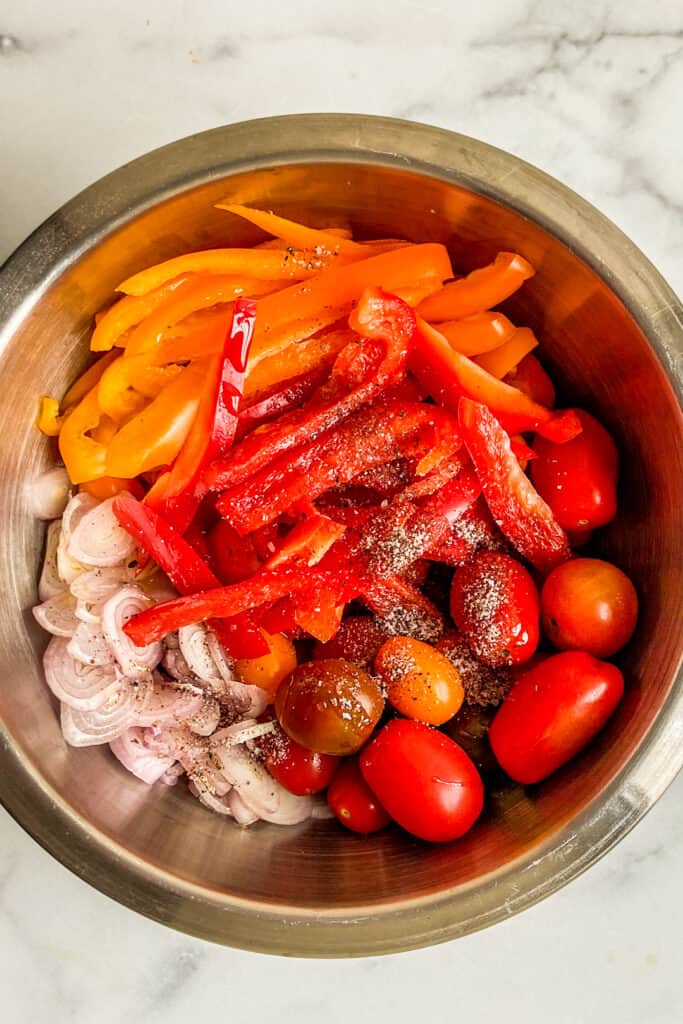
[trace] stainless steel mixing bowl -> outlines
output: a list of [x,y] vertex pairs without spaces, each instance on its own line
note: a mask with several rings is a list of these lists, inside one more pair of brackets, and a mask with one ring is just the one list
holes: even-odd
[[[12,257],[0,275],[0,523],[0,797],[11,814],[60,861],[112,898],[173,927],[226,944],[291,955],[351,955],[396,951],[461,935],[524,909],[572,879],[619,840],[657,799],[683,762],[682,728],[683,682],[679,670],[683,641],[683,422],[680,405],[683,370],[683,320],[677,299],[645,257],[610,222],[565,187],[512,156],[465,137],[416,124],[359,116],[310,115],[249,122],[190,137],[138,159],[95,184],[53,215]],[[393,831],[363,841],[325,821],[289,829],[261,824],[244,832],[204,810],[181,787],[150,789],[126,773],[104,748],[73,750],[64,745],[39,661],[45,641],[26,611],[33,604],[43,531],[26,509],[22,486],[49,462],[48,446],[32,427],[38,393],[60,394],[86,360],[86,337],[95,311],[111,297],[113,286],[135,269],[189,249],[253,241],[257,233],[211,205],[224,196],[324,224],[349,221],[358,232],[446,241],[459,268],[480,265],[502,248],[523,252],[539,270],[510,309],[538,331],[546,357],[574,403],[593,409],[618,438],[623,454],[620,518],[604,537],[603,550],[635,578],[643,602],[639,631],[623,659],[629,690],[617,715],[599,739],[567,768],[532,792],[513,787],[492,797],[485,818],[465,839],[449,846],[427,846]]]

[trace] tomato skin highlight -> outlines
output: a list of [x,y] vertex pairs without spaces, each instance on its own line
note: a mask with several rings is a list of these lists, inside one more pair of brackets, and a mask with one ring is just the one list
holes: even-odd
[[572,651],[550,656],[520,676],[498,711],[489,730],[489,741],[499,765],[514,780],[523,784],[537,783],[548,777],[572,758],[601,730],[616,708],[624,692],[624,680],[619,668],[584,652]]
[[541,595],[542,622],[544,630],[553,645],[560,650],[583,650],[599,658],[611,657],[627,644],[635,629],[638,616],[638,597],[632,582],[622,571],[612,564],[599,559],[577,558],[561,565],[551,572],[544,582]]
[[288,791],[299,796],[314,794],[326,789],[334,777],[340,764],[340,758],[311,751],[292,740],[280,727],[276,725],[277,733],[263,736],[258,743],[264,763],[269,773]]
[[528,660],[535,653],[539,640],[539,600],[537,588],[529,572],[513,558],[503,553],[482,550],[470,561],[456,570],[451,587],[450,604],[452,618],[473,652],[484,663],[493,667],[520,664]]
[[350,830],[359,834],[367,835],[378,831],[391,823],[391,819],[365,781],[361,773],[357,759],[349,759],[342,762],[330,784],[327,795],[328,804],[340,823]]
[[605,428],[590,414],[582,410],[575,410],[583,429],[580,434],[564,444],[556,444],[537,436],[532,446],[538,457],[530,464],[530,476],[537,491],[550,507],[557,521],[565,530],[582,532],[606,525],[615,518],[617,510],[618,455],[615,443]]
[[360,766],[364,779],[389,815],[409,833],[429,842],[446,842],[459,838],[469,830],[481,814],[484,800],[484,788],[477,769],[465,751],[442,732],[420,723],[403,719],[394,719],[386,724],[360,754]]

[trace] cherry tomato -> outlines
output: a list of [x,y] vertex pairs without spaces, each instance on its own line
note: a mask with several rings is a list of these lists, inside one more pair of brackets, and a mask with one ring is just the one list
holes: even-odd
[[537,358],[532,354],[527,354],[517,366],[504,377],[505,382],[517,388],[533,400],[549,409],[555,406],[555,389],[551,379]]
[[505,772],[517,782],[525,784],[536,783],[546,778],[577,754],[601,729],[614,711],[623,693],[624,686],[623,677],[619,669],[584,652],[566,652],[548,657],[518,679],[496,715],[489,730],[489,740],[497,760]]
[[617,500],[618,453],[611,436],[594,417],[582,410],[575,410],[582,426],[582,432],[573,439],[563,444],[552,443],[537,435],[533,447],[538,457],[530,465],[531,478],[538,492],[549,505],[560,525],[567,530],[581,532],[608,524],[616,516]]
[[375,657],[375,671],[385,682],[389,701],[398,712],[406,717],[434,725],[441,725],[453,717],[459,710],[463,702],[464,692],[459,673],[449,659],[429,644],[407,637],[398,636],[387,639]]
[[368,616],[350,616],[343,620],[339,629],[332,639],[324,643],[316,642],[313,652],[314,661],[334,658],[342,658],[364,668],[370,667],[374,662],[377,652],[388,635],[375,618]]
[[536,650],[539,639],[539,602],[537,589],[529,573],[519,562],[504,553],[481,551],[471,561],[455,571],[451,588],[451,616],[472,650],[481,661],[492,666],[519,664],[529,659]]
[[208,546],[216,572],[223,583],[227,585],[245,580],[256,573],[259,569],[261,564],[252,541],[250,537],[242,538],[226,520],[219,520],[212,528],[207,537]]
[[555,568],[545,580],[541,594],[542,623],[546,634],[554,646],[561,650],[583,650],[599,658],[610,657],[622,648],[632,636],[638,618],[638,597],[632,582],[620,569],[605,561],[589,558],[577,558]]
[[465,704],[458,713],[445,727],[446,734],[465,750],[474,763],[481,775],[486,778],[500,771],[491,749],[488,740],[488,729],[493,718],[495,710],[492,706],[484,707]]
[[323,753],[342,755],[355,753],[371,735],[383,711],[384,699],[378,682],[362,669],[344,659],[330,659],[299,665],[278,689],[275,704],[277,717],[284,730],[290,737],[309,749]]
[[390,824],[391,819],[364,780],[356,759],[350,759],[342,762],[329,787],[327,795],[328,805],[338,819],[346,828],[361,834],[369,834],[377,831]]
[[245,683],[258,686],[266,691],[273,700],[281,682],[296,668],[297,662],[296,650],[292,641],[280,633],[272,634],[263,633],[269,648],[268,653],[259,657],[253,658],[238,659],[235,663],[235,670],[240,680]]
[[382,728],[361,754],[360,764],[363,777],[389,815],[408,832],[426,841],[443,842],[458,838],[467,832],[478,818],[483,807],[484,789],[480,776],[470,758],[455,742],[438,730],[414,721],[394,719]]
[[277,724],[276,731],[260,738],[258,743],[261,756],[269,773],[290,792],[300,796],[317,793],[325,789],[332,780],[340,763],[339,758],[326,754],[311,751],[291,739]]

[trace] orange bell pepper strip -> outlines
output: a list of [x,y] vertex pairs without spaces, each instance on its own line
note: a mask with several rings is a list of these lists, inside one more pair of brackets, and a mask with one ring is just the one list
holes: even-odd
[[509,319],[500,312],[482,312],[459,320],[451,321],[439,325],[439,331],[451,344],[454,349],[464,355],[471,357],[496,349],[507,342],[514,334],[516,329]]
[[125,334],[161,305],[174,291],[188,280],[188,276],[179,276],[166,282],[159,287],[141,296],[127,296],[120,299],[106,311],[97,321],[90,345],[92,351],[107,351],[120,344]]
[[105,476],[96,480],[88,481],[79,485],[79,490],[84,491],[102,501],[122,493],[128,493],[141,500],[144,495],[144,491],[140,483],[136,480],[123,479]]
[[523,282],[534,275],[535,271],[531,264],[520,255],[509,252],[500,252],[493,263],[470,273],[466,277],[450,282],[434,295],[424,300],[417,311],[426,321],[441,322],[461,318],[485,311],[498,304],[515,292]]
[[59,404],[58,400],[47,396],[41,396],[39,399],[38,411],[35,422],[37,429],[46,436],[53,437],[59,434],[62,424],[62,419],[59,415]]
[[183,369],[181,373],[167,384],[150,404],[118,430],[108,447],[106,454],[106,475],[125,478],[133,478],[149,470],[169,465],[178,454],[187,436],[197,409],[207,371],[207,361],[198,361]]
[[528,328],[518,328],[504,344],[495,350],[477,356],[476,363],[493,376],[499,379],[503,378],[520,363],[523,358],[538,346],[538,341],[532,331]]
[[59,450],[72,484],[79,484],[106,475],[106,447],[88,434],[100,425],[101,413],[97,399],[97,388],[93,387],[64,420],[59,435]]
[[281,352],[262,360],[254,366],[248,366],[244,389],[244,396],[249,397],[270,388],[281,381],[293,378],[331,365],[336,355],[356,336],[348,327],[328,331],[300,342],[288,346]]
[[569,440],[581,431],[581,423],[571,410],[560,412],[552,411],[531,400],[526,394],[492,376],[470,359],[455,351],[441,333],[418,317],[418,325],[408,366],[418,381],[435,401],[457,415],[460,397],[466,397],[486,405],[510,434],[533,431],[559,443]]
[[157,396],[167,383],[182,372],[182,367],[173,364],[163,367],[150,365],[148,357],[144,355],[125,358],[121,355],[105,371],[98,385],[98,401],[101,411],[118,423],[140,411],[153,398]]
[[293,285],[257,300],[257,325],[251,352],[251,369],[262,359],[281,353],[286,346],[310,336],[350,313],[353,304],[366,287],[379,287],[391,293],[406,287],[415,287],[427,281],[442,281],[453,273],[446,247],[437,243],[425,243],[394,250],[359,261],[324,271],[309,281]]
[[299,250],[320,250],[331,253],[339,253],[357,257],[364,257],[365,253],[361,244],[328,233],[323,229],[315,229],[277,215],[271,212],[260,210],[223,201],[215,204],[217,209],[225,210],[248,221],[267,233],[283,240],[289,245]]
[[322,269],[337,261],[340,257],[308,250],[261,250],[241,248],[221,248],[204,250],[183,254],[148,268],[124,280],[116,289],[129,295],[143,295],[180,275],[191,274],[206,274],[264,280],[299,280],[311,277]]
[[96,385],[109,365],[117,357],[118,353],[110,352],[96,361],[73,383],[64,396],[61,403],[61,408],[66,410],[75,405]]
[[[134,329],[126,346],[126,357],[135,356],[152,350],[162,342],[167,331],[197,311],[232,302],[238,297],[258,295],[272,290],[276,285],[271,281],[249,280],[235,277],[199,275],[185,282],[162,304],[158,307]],[[215,321],[225,323],[225,309]]]

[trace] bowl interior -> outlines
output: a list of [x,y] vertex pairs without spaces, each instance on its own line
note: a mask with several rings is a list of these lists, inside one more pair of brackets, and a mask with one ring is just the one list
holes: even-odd
[[[455,901],[487,884],[569,825],[579,830],[582,817],[637,750],[665,702],[681,657],[683,427],[678,403],[662,368],[637,323],[604,281],[573,252],[531,219],[484,196],[446,181],[375,164],[325,162],[248,171],[211,181],[163,200],[112,231],[57,275],[37,303],[18,316],[0,364],[4,395],[0,413],[0,549],[4,575],[0,630],[3,684],[0,688],[0,718],[23,767],[51,794],[53,814],[73,816],[114,859],[124,858],[162,889],[219,905],[241,905],[277,915],[342,914],[351,908],[356,918],[445,897]],[[41,676],[40,657],[45,641],[27,611],[34,602],[43,530],[30,516],[23,499],[23,484],[49,462],[48,444],[31,428],[38,394],[60,394],[87,359],[86,337],[95,311],[111,299],[114,286],[136,268],[190,249],[255,242],[261,234],[211,205],[224,196],[323,225],[349,225],[362,236],[399,236],[447,243],[458,271],[481,265],[503,248],[520,252],[537,267],[537,274],[508,305],[509,315],[538,332],[542,354],[567,400],[593,411],[615,435],[623,455],[619,522],[604,532],[599,549],[630,573],[640,593],[642,614],[636,638],[621,659],[629,691],[613,722],[582,756],[545,784],[527,791],[513,785],[490,794],[484,819],[464,840],[448,846],[428,846],[392,831],[361,841],[326,821],[290,829],[261,824],[244,832],[201,808],[183,787],[150,789],[124,771],[105,748],[68,750],[61,737],[53,703]],[[215,923],[210,938],[233,939]],[[173,922],[175,912],[166,905],[163,916]]]

